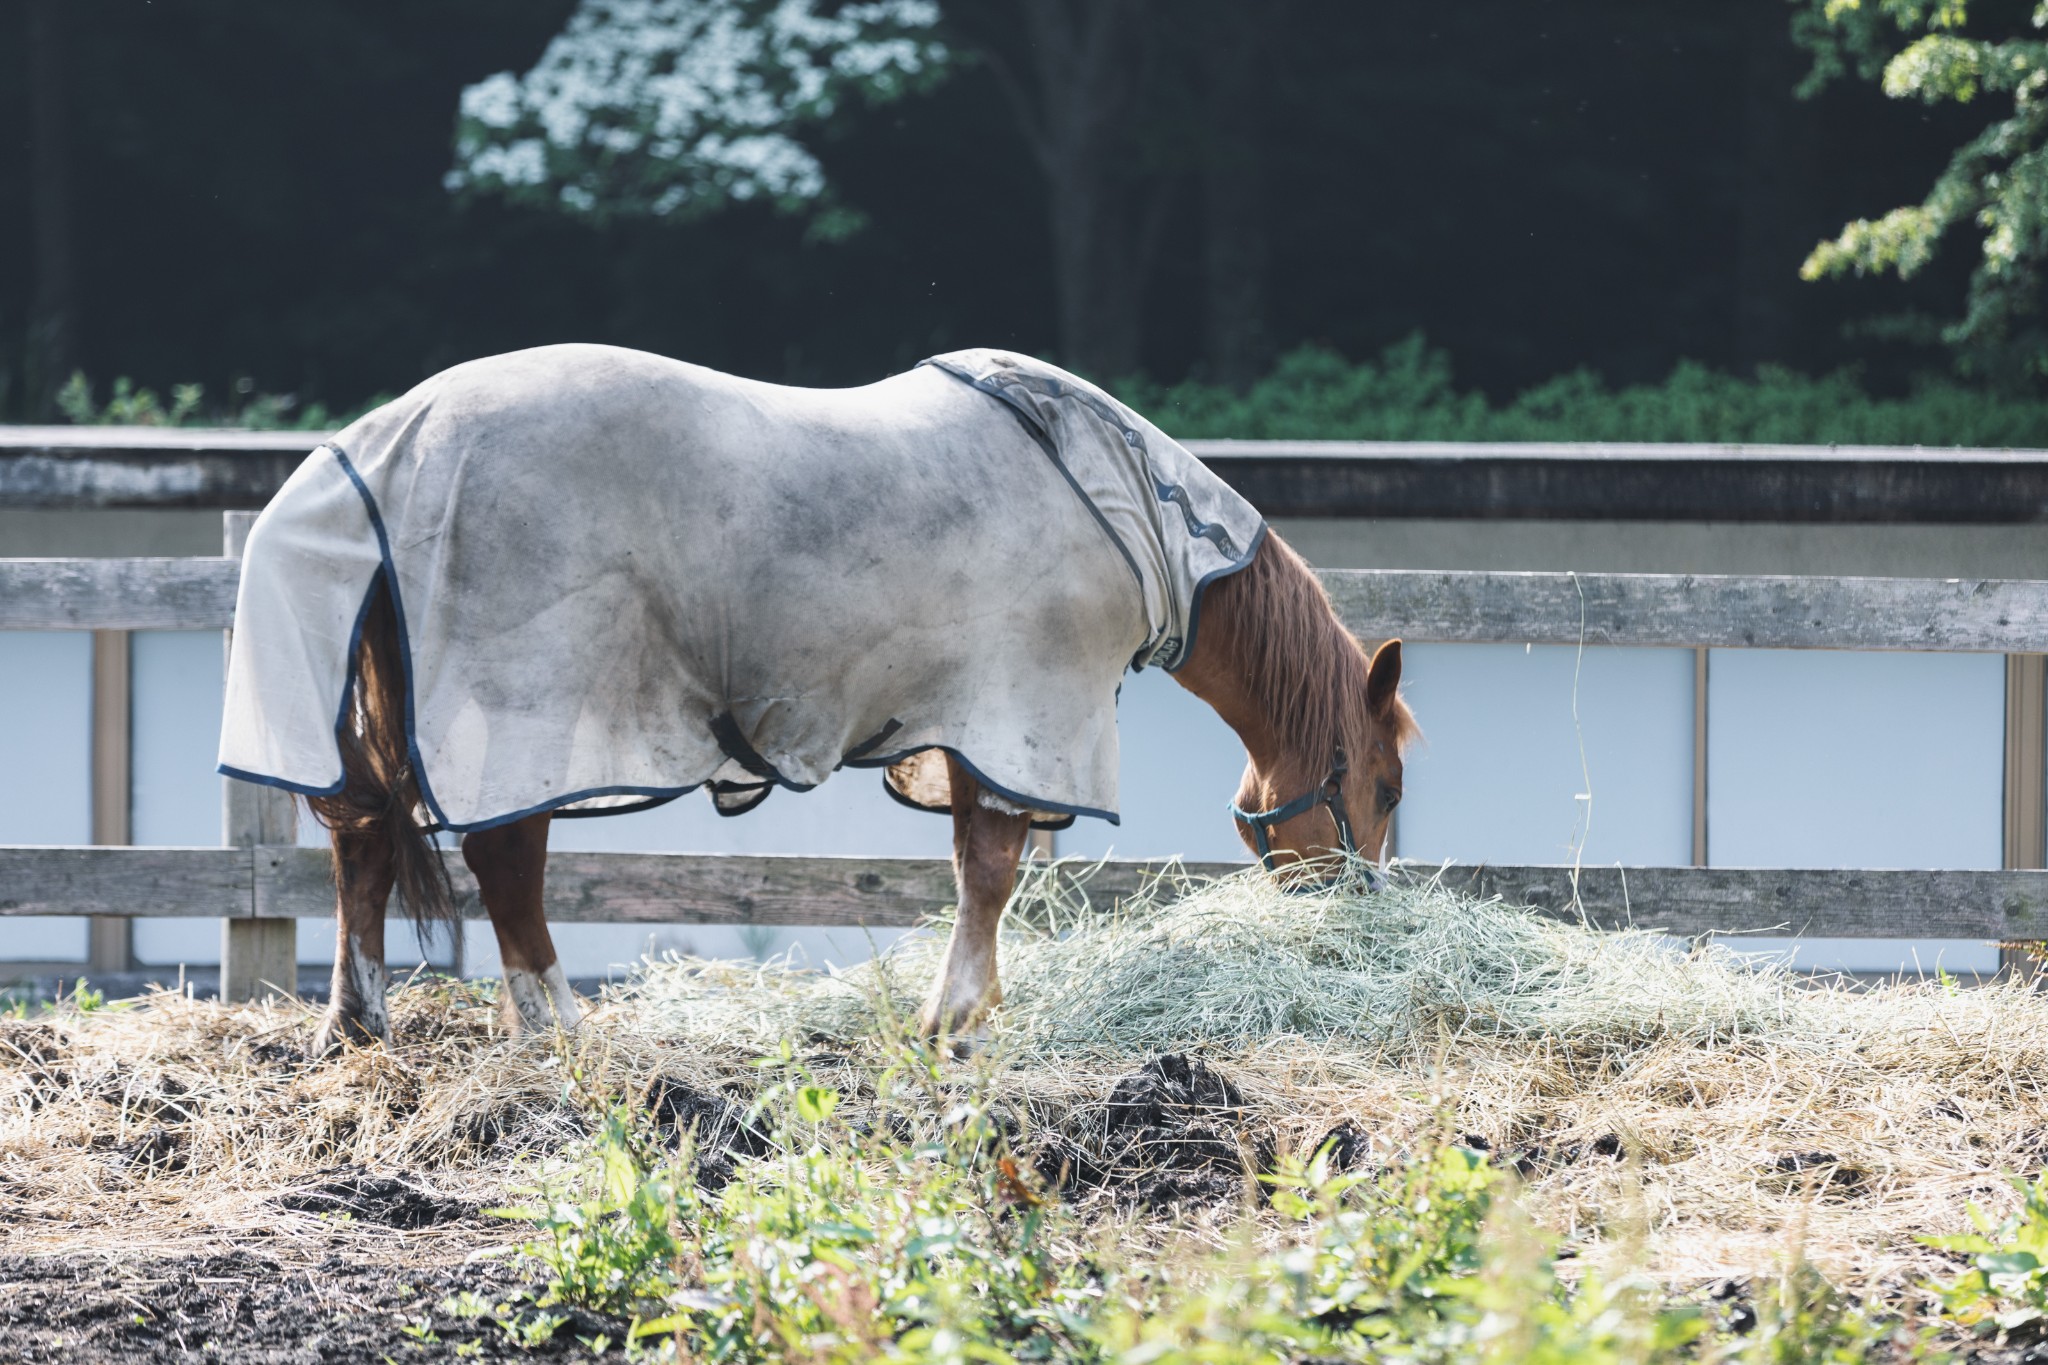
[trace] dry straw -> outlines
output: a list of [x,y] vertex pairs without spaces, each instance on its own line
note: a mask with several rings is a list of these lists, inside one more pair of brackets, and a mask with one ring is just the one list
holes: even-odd
[[[1280,1152],[1307,1153],[1340,1122],[1366,1134],[1382,1157],[1446,1133],[1485,1141],[1526,1170],[1528,1208],[1560,1233],[1640,1244],[1658,1271],[1686,1283],[1768,1269],[1801,1227],[1807,1253],[1838,1280],[1893,1287],[1946,1269],[1915,1236],[1961,1229],[1967,1201],[2006,1207],[2005,1174],[2033,1174],[2048,1143],[2048,998],[2009,984],[1970,990],[1935,981],[1864,990],[1749,965],[1722,949],[1675,944],[1650,932],[1604,933],[1402,875],[1384,892],[1288,895],[1255,874],[1204,884],[1173,876],[1116,908],[1090,908],[1070,874],[1032,873],[1002,943],[1006,1003],[956,1084],[987,1089],[1025,1125],[1087,1140],[1114,1080],[1157,1052],[1197,1052],[1234,1081]],[[644,1095],[662,1081],[743,1101],[762,1078],[751,1059],[788,1041],[858,1120],[889,1030],[927,989],[939,937],[914,934],[874,964],[839,972],[672,960],[611,991],[571,1041],[504,1039],[487,988],[420,983],[395,994],[396,1044],[322,1062],[302,1058],[317,1012],[302,1004],[229,1007],[164,994],[124,1009],[77,1010],[0,1025],[0,1249],[106,1253],[112,1226],[123,1250],[247,1246],[315,1260],[337,1248],[415,1260],[507,1244],[515,1232],[471,1219],[404,1232],[287,1207],[279,1198],[378,1172],[439,1200],[498,1203],[573,1147],[580,1123],[571,1075],[589,1092]],[[1168,1213],[1219,1239],[1237,1210]]]
[[[1401,875],[1385,890],[1289,894],[1254,872],[1204,884],[1171,877],[1108,913],[1092,914],[1070,891],[1075,879],[1043,872],[1022,888],[1001,947],[1006,999],[987,1036],[988,1083],[1056,1124],[1147,1054],[1197,1050],[1234,1077],[1291,1149],[1304,1153],[1346,1119],[1390,1151],[1443,1129],[1486,1141],[1526,1170],[1531,1209],[1564,1233],[1598,1233],[1646,1215],[1646,1244],[1658,1269],[1682,1281],[1744,1275],[1770,1264],[1802,1225],[1807,1253],[1843,1281],[1896,1283],[1945,1268],[1915,1237],[1964,1228],[1966,1202],[2006,1206],[2005,1174],[2034,1174],[2048,1149],[2048,998],[2012,984],[1964,989],[1944,980],[1865,988],[1757,964],[1718,946],[1681,944],[1648,930],[1607,932],[1455,892],[1429,876]],[[624,1014],[654,1038],[859,1042],[922,995],[938,959],[939,937],[918,936],[871,964],[840,973],[679,961],[652,966]]]

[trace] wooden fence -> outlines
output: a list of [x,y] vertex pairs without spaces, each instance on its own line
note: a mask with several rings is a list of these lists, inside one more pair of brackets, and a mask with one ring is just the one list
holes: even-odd
[[[1327,570],[1321,575],[1347,625],[1368,638],[1397,634],[1410,641],[1988,652],[2028,658],[2034,675],[2048,643],[2048,581]],[[1682,934],[1777,932],[1848,938],[2048,939],[2048,874],[2040,871],[1896,871],[1589,867],[1578,874],[1575,910],[1570,868],[1489,866],[1445,870],[1454,884],[1609,926],[1634,923]],[[0,847],[0,915],[181,916],[223,920],[223,991],[232,998],[295,985],[293,920],[333,913],[325,851],[295,848],[289,802],[272,790],[226,782],[223,848]],[[943,859],[560,853],[549,860],[548,915],[561,922],[897,926],[952,904],[951,872]],[[253,513],[229,512],[222,558],[0,560],[0,630],[231,630],[240,544]],[[1089,890],[1099,897],[1130,892],[1159,864],[1112,861],[1096,873]],[[468,916],[482,917],[458,857],[449,861]],[[2038,725],[2029,774],[2018,775],[2018,788],[2041,787]]]

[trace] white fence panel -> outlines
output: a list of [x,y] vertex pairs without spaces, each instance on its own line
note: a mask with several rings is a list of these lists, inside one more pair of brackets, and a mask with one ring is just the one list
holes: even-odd
[[[0,775],[0,844],[77,844],[91,841],[91,732],[92,636],[85,632],[0,632]],[[0,960],[84,961],[89,933],[85,919],[65,916],[12,917],[0,925]]]
[[[1997,656],[1716,649],[1708,668],[1708,849],[1710,866],[1994,869],[2001,865],[2004,664]],[[1806,939],[1801,941],[1754,939],[1748,944],[1799,963],[1865,971],[1931,969],[1938,963],[1952,971],[1990,971],[1997,966],[1997,948],[1975,942]]]

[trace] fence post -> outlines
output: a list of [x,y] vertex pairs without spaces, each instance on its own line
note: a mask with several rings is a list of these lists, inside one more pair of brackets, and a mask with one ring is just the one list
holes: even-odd
[[[2006,655],[2006,693],[2003,864],[2007,869],[2039,869],[2048,863],[2048,747],[2048,656],[2037,654]],[[2009,946],[2001,950],[2001,973],[2034,983],[2042,977],[2042,961],[2036,952]]]
[[[128,845],[131,841],[131,806],[132,798],[130,634],[125,631],[93,631],[91,725],[91,842],[96,845]],[[88,969],[96,974],[124,973],[132,969],[132,920],[126,917],[98,916],[89,919]]]
[[[297,987],[296,920],[285,918],[236,918],[222,921],[220,992],[222,1001],[241,1002],[272,994],[296,994]],[[223,778],[223,843],[229,847],[293,843],[296,838],[296,810],[291,796],[282,790]],[[255,512],[228,511],[224,515],[224,553],[227,558],[240,559]],[[231,629],[224,637],[231,643]]]

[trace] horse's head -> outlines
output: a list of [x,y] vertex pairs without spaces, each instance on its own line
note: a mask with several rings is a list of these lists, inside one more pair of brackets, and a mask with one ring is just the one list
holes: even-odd
[[1314,727],[1330,737],[1262,767],[1256,760],[1248,763],[1234,806],[1240,836],[1270,869],[1305,860],[1351,853],[1377,862],[1385,846],[1392,815],[1402,796],[1403,770],[1402,749],[1415,730],[1414,719],[1399,694],[1402,644],[1394,639],[1378,647],[1363,670],[1363,682],[1335,699],[1328,727]]

